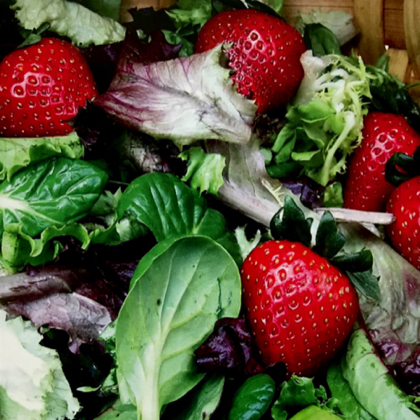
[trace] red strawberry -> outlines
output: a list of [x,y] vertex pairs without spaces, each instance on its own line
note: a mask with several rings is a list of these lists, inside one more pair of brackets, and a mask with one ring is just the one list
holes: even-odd
[[403,183],[393,191],[387,204],[387,211],[391,213],[396,217],[396,221],[387,227],[387,233],[394,246],[401,254],[405,258],[417,268],[420,270],[420,175]]
[[252,9],[242,9],[244,10],[227,11],[216,15],[206,23],[200,32],[194,50],[199,53],[209,50],[224,42],[232,42],[233,46],[227,51],[231,67],[236,71],[232,77],[238,88],[238,92],[254,100],[258,106],[259,113],[287,104],[295,93],[303,77],[303,69],[300,61],[300,57],[306,49],[302,36],[292,27],[280,19]]
[[289,375],[294,373],[298,375],[310,376],[334,355],[350,332],[355,321],[358,310],[358,301],[356,293],[348,278],[326,260],[302,244],[285,240],[277,241],[271,240],[254,249],[246,259],[241,270],[243,293],[243,302],[252,331],[264,362],[268,365],[279,362],[285,362]]
[[52,38],[46,38],[38,43],[15,51],[4,58],[0,65],[0,136],[11,137],[31,137],[64,135],[73,130],[66,122],[71,119],[77,114],[79,106],[83,106],[97,95],[96,89],[92,74],[84,58],[79,50],[67,42]]
[[348,171],[348,179],[344,191],[344,207],[352,209],[368,211],[383,211],[387,200],[394,187],[385,180],[385,165],[394,152],[401,152],[412,156],[416,148],[420,146],[420,136],[412,129],[403,116],[377,112],[371,112],[365,118],[364,123],[362,144],[355,151],[351,159]]

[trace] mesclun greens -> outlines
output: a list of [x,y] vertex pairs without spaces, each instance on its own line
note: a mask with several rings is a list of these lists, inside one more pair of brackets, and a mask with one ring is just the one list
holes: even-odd
[[118,368],[118,378],[120,394],[123,402],[129,402],[137,407],[137,418],[144,420],[158,420],[163,406],[181,397],[199,383],[204,375],[197,372],[193,352],[212,331],[215,321],[222,317],[236,317],[240,311],[241,290],[239,272],[235,263],[226,251],[209,238],[196,236],[164,241],[158,244],[153,251],[153,256],[142,259],[132,279],[131,288],[119,315],[116,327],[116,356]]

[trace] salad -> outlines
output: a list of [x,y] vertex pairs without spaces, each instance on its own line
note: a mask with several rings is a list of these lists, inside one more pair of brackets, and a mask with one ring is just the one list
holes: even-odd
[[293,26],[282,19],[283,0],[180,0],[167,10],[131,9],[132,22],[120,24],[121,1],[7,0],[0,2],[0,63],[0,418],[6,420],[197,420],[202,419],[251,420],[389,420],[419,419],[420,375],[420,266],[417,216],[420,109],[410,96],[408,87],[388,73],[386,55],[371,67],[354,53],[342,54],[357,33],[350,16],[341,12],[301,14]]

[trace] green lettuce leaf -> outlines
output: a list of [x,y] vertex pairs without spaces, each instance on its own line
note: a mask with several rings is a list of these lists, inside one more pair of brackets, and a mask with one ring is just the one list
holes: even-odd
[[197,25],[200,29],[212,16],[212,0],[180,0],[176,3],[176,7],[171,9],[166,12],[173,20],[177,28],[180,28],[191,25],[193,26]]
[[375,418],[379,420],[418,420],[420,411],[411,400],[399,387],[377,354],[366,333],[363,329],[359,328],[354,331],[350,338],[347,351],[341,362],[343,378],[347,381],[354,396],[363,408]]
[[197,189],[201,192],[207,191],[212,194],[216,195],[219,189],[224,183],[222,174],[225,166],[225,157],[219,154],[209,153],[205,153],[203,149],[196,147],[181,152],[179,157],[184,160],[188,160],[188,168],[187,172],[182,179],[182,181],[190,181],[191,187]]
[[99,45],[112,43],[122,41],[125,36],[125,28],[119,23],[114,20],[101,16],[77,3],[64,0],[16,0],[12,8],[16,10],[16,16],[19,21],[21,26],[28,30],[38,29],[44,22],[50,24],[50,30],[55,32],[60,35],[67,37],[76,45],[80,47],[85,47],[91,44]]
[[85,248],[89,241],[88,233],[85,228],[75,223],[88,214],[91,208],[102,192],[108,177],[105,172],[95,166],[83,161],[64,158],[54,158],[23,169],[12,176],[10,181],[6,180],[0,184],[0,219],[1,259],[4,265],[11,271],[15,271],[28,263],[38,265],[55,258],[61,249],[61,245],[52,239],[59,236],[72,235],[81,241]]
[[234,261],[224,249],[210,238],[199,236],[193,236],[176,239],[171,239],[158,243],[146,257],[141,260],[131,282],[131,289],[120,312],[116,325],[116,348],[119,389],[122,402],[136,405],[138,418],[145,420],[159,420],[161,408],[165,405],[180,398],[200,382],[205,374],[197,372],[194,351],[207,337],[212,331],[216,320],[223,317],[235,317],[239,314],[241,302],[241,285],[239,271]]
[[0,181],[6,178],[10,181],[11,176],[19,170],[27,166],[49,158],[59,156],[75,159],[83,158],[84,152],[84,148],[75,131],[67,136],[39,138],[0,138]]
[[55,420],[74,419],[80,408],[78,401],[73,396],[69,385],[64,375],[58,353],[54,350],[44,347],[39,344],[42,338],[30,321],[24,321],[19,317],[6,322],[6,312],[0,310],[0,352],[2,360],[0,364],[0,418],[4,420]]

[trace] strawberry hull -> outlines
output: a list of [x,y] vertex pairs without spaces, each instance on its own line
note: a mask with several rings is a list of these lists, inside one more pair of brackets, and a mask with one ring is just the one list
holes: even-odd
[[280,362],[285,363],[289,375],[311,376],[323,365],[335,355],[350,332],[356,319],[358,308],[358,299],[354,288],[346,276],[326,260],[301,244],[287,241],[270,241],[253,250],[244,262],[241,271],[243,290],[243,304],[246,309],[249,323],[265,364],[270,365]]

